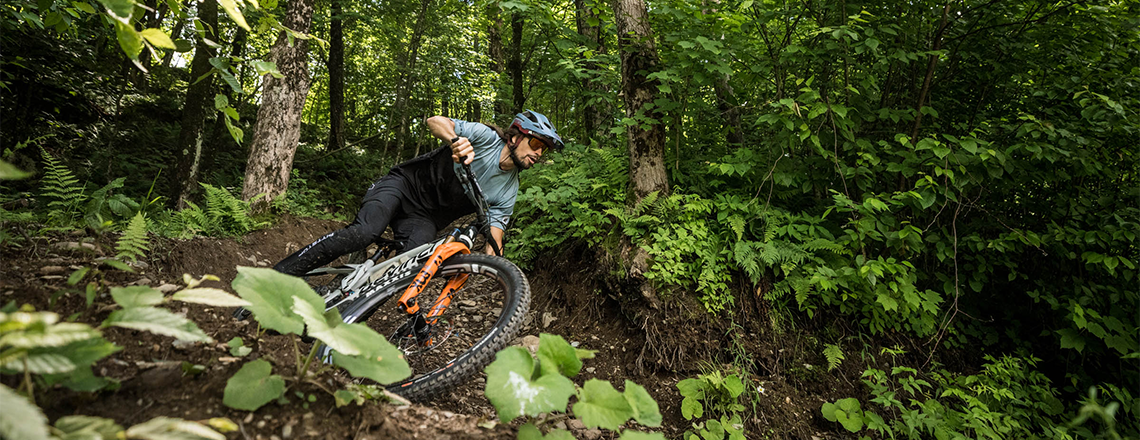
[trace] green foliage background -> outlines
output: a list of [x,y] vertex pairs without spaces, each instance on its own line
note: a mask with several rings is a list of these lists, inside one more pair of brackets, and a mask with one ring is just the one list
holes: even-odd
[[[649,0],[650,22],[661,63],[653,73],[659,119],[630,118],[622,107],[619,51],[610,5],[592,1],[498,1],[504,22],[501,44],[509,48],[512,13],[526,21],[520,47],[525,106],[550,115],[571,146],[524,176],[508,255],[525,265],[574,243],[615,253],[625,239],[645,248],[652,258],[648,277],[667,299],[691,294],[715,317],[730,317],[738,304],[738,280],[796,321],[837,318],[859,330],[861,339],[908,338],[929,343],[935,352],[973,352],[975,369],[1017,366],[1015,398],[1049,403],[1049,411],[1032,405],[1019,423],[1044,437],[1070,435],[1062,428],[1090,386],[1120,405],[1118,432],[1136,437],[1140,418],[1140,292],[1137,288],[1140,102],[1140,3],[1122,0],[1063,3],[963,1],[957,3],[862,1],[784,3],[764,0],[723,3]],[[21,0],[0,5],[0,109],[4,114],[0,158],[39,177],[5,184],[0,213],[3,223],[120,229],[141,209],[158,229],[238,235],[260,221],[236,215],[186,228],[197,214],[165,211],[174,162],[182,93],[191,81],[185,64],[141,56],[151,69],[144,82],[119,49],[112,27],[74,2]],[[310,54],[314,83],[307,101],[291,191],[277,210],[324,216],[350,217],[365,188],[391,165],[436,146],[415,121],[414,138],[402,151],[394,146],[392,113],[399,74],[411,78],[410,116],[441,115],[504,123],[513,86],[507,73],[489,69],[487,2],[433,1],[415,69],[399,69],[420,2],[346,3],[346,124],[350,148],[325,146],[329,116],[327,46],[316,44]],[[665,129],[670,190],[630,207],[625,127],[660,123]],[[234,143],[220,118],[207,128],[203,181],[215,188],[240,187],[249,139]],[[257,24],[246,35],[223,19],[222,50],[244,60],[263,60],[276,34]],[[258,77],[245,62],[233,71],[243,93],[226,91],[247,134],[256,118]],[[177,40],[191,37],[183,18],[172,14],[158,24]],[[330,5],[318,2],[313,34],[327,40]],[[281,14],[280,5],[245,14],[256,24]],[[931,369],[940,390],[970,388]],[[602,29],[597,41],[580,34],[577,20]],[[62,193],[96,197],[94,207]],[[1066,410],[1053,412],[1053,395]]]

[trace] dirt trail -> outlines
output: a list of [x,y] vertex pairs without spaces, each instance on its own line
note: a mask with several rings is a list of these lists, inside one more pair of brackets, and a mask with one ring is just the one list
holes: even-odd
[[[267,405],[253,413],[230,409],[221,403],[225,383],[245,361],[259,357],[271,361],[277,374],[293,370],[296,364],[294,348],[290,337],[265,335],[258,339],[253,324],[232,321],[227,310],[174,302],[172,310],[185,314],[215,340],[215,344],[177,344],[170,338],[115,327],[104,332],[106,338],[125,348],[95,366],[96,374],[122,381],[121,390],[96,394],[77,393],[58,388],[41,391],[38,402],[51,420],[65,415],[84,414],[111,418],[126,426],[163,415],[196,420],[227,416],[242,428],[228,438],[253,439],[326,438],[344,439],[389,438],[447,438],[514,439],[516,427],[496,423],[493,408],[483,395],[484,377],[474,378],[447,397],[426,405],[401,406],[368,404],[336,408],[333,397],[317,387],[303,384],[289,390],[287,402]],[[680,399],[675,384],[686,376],[658,369],[646,354],[663,347],[649,347],[645,332],[635,327],[612,295],[600,290],[590,269],[565,270],[582,264],[548,263],[561,270],[541,269],[528,273],[533,289],[532,307],[516,345],[536,341],[539,332],[558,334],[582,348],[597,350],[597,358],[587,361],[576,383],[595,378],[611,381],[620,389],[627,378],[644,386],[659,403],[665,421],[661,431],[669,438],[677,438],[691,424],[680,417]],[[181,283],[182,274],[219,276],[223,281],[210,285],[228,290],[238,266],[267,266],[340,225],[336,222],[284,217],[276,226],[236,239],[198,238],[184,241],[152,240],[153,248],[137,274],[109,271],[106,279],[113,285],[146,284],[156,287]],[[94,240],[72,235],[0,249],[0,305],[13,301],[66,315],[81,313],[76,320],[97,325],[110,312],[99,306],[110,304],[110,298],[98,298],[94,307],[87,309],[80,294],[64,294],[48,306],[53,294],[66,288],[66,275],[111,251],[110,239]],[[804,438],[812,431],[810,409],[814,401],[799,407],[783,394],[796,392],[781,381],[768,384],[770,405],[788,410],[769,411],[792,424],[751,438]],[[225,343],[237,335],[254,349],[249,358],[234,358]],[[605,438],[598,430],[588,430],[573,421],[558,421],[554,425],[571,429],[577,438]],[[327,376],[325,389],[343,386],[343,377]],[[205,366],[200,374],[184,374],[183,364]],[[699,341],[701,333],[681,329]],[[4,383],[13,386],[15,378],[5,376]],[[687,352],[687,347],[663,348]],[[752,424],[762,425],[764,421],[757,417]]]

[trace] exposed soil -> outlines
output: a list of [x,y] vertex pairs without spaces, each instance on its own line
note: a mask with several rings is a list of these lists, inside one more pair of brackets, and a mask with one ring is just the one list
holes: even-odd
[[[698,304],[688,304],[664,292],[661,309],[652,309],[607,281],[608,259],[585,249],[570,249],[527,272],[533,291],[531,310],[516,344],[522,344],[542,332],[561,335],[581,348],[597,350],[597,357],[586,361],[577,383],[593,378],[608,380],[620,389],[627,378],[644,386],[659,403],[665,422],[658,430],[670,438],[679,438],[692,424],[681,416],[677,382],[709,369],[735,369],[734,364],[747,366],[746,427],[748,438],[840,438],[833,425],[821,419],[818,409],[822,401],[857,395],[862,391],[846,377],[857,377],[863,366],[851,365],[854,375],[837,370],[832,376],[811,341],[775,323],[755,292],[739,291],[734,313],[721,312],[721,320],[709,320]],[[290,375],[297,364],[291,336],[257,335],[256,324],[232,320],[229,310],[171,302],[173,311],[183,313],[214,339],[215,344],[176,344],[171,338],[119,328],[104,330],[104,336],[124,349],[96,364],[95,374],[122,382],[120,390],[81,394],[61,388],[38,390],[37,401],[51,420],[73,413],[108,417],[127,427],[161,415],[196,420],[227,416],[241,427],[228,438],[246,439],[331,438],[336,439],[395,438],[515,438],[518,424],[498,424],[493,408],[483,395],[484,378],[474,378],[437,401],[409,406],[374,402],[337,408],[329,391],[346,385],[347,378],[330,373],[320,377],[323,387],[303,383],[290,387],[287,403],[271,403],[252,413],[228,408],[221,403],[226,382],[248,359],[265,358],[274,365],[275,374]],[[105,268],[101,275],[108,285],[180,285],[183,276],[217,275],[223,281],[206,284],[228,290],[238,266],[268,266],[341,224],[331,221],[285,217],[276,226],[234,239],[152,240],[152,250],[134,274]],[[27,304],[97,326],[110,312],[111,299],[103,296],[88,309],[80,292],[67,293],[67,275],[112,252],[113,237],[89,238],[77,232],[0,248],[0,304]],[[585,429],[572,421],[552,419],[550,425],[569,428],[579,438],[609,438],[610,434]],[[247,358],[233,357],[225,343],[238,335],[254,350]],[[205,367],[201,373],[185,373],[183,365]],[[19,378],[5,376],[2,382],[13,387]]]

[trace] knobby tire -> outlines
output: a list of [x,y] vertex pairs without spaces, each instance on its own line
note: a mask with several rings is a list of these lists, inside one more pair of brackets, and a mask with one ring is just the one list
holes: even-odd
[[[529,283],[519,268],[505,258],[482,254],[457,254],[444,261],[430,284],[418,298],[425,315],[439,294],[442,286],[451,275],[469,274],[468,283],[456,293],[453,301],[444,316],[454,326],[453,339],[447,339],[437,350],[404,355],[413,369],[413,376],[403,381],[385,385],[388,390],[414,401],[427,401],[449,392],[493,361],[495,354],[514,340],[529,308],[531,293]],[[387,338],[391,337],[392,326],[406,320],[409,315],[399,310],[395,300],[411,282],[417,273],[412,273],[392,283],[386,291],[374,293],[343,308],[342,315],[346,323],[363,322]],[[481,306],[476,299],[490,304]]]

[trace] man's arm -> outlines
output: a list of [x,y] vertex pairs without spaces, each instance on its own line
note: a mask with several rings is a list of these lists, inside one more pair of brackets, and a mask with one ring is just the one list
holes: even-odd
[[[461,157],[466,157],[465,164],[470,164],[474,158],[474,152],[473,147],[469,140],[465,137],[459,137],[455,131],[456,126],[454,121],[449,118],[439,115],[428,118],[425,122],[432,135],[450,144],[452,149],[454,162],[459,163]],[[460,138],[452,144],[452,139]]]
[[[501,251],[503,250],[503,241],[504,231],[498,227],[492,226],[490,228],[491,234],[495,242],[498,246]],[[494,248],[488,243],[485,249],[485,253],[491,255],[495,255]]]

